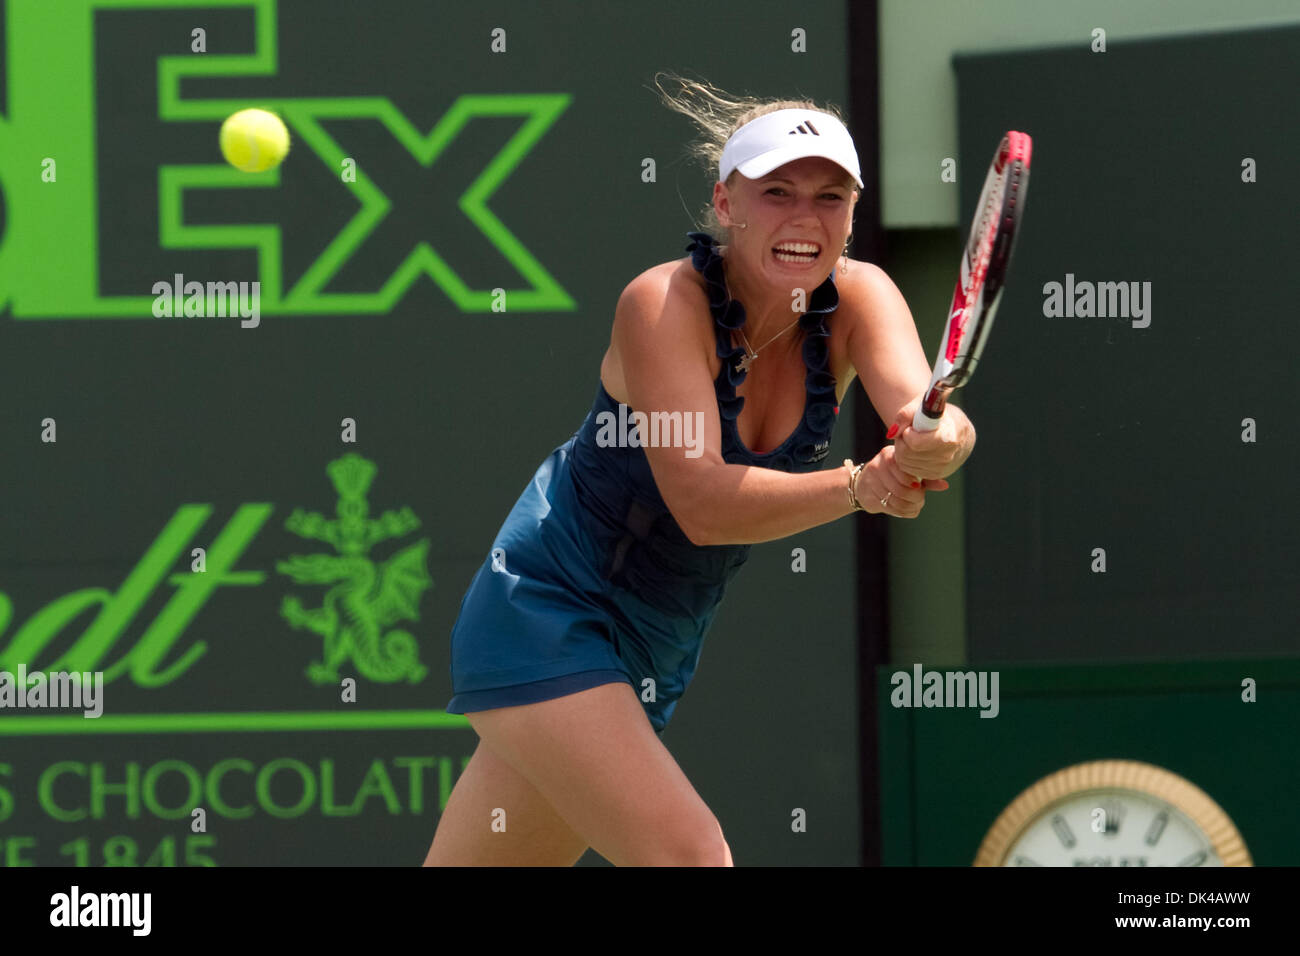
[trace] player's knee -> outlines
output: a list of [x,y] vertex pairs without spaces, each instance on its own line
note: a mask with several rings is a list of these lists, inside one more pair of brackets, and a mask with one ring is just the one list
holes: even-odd
[[731,866],[731,859],[729,847],[720,832],[696,843],[694,857],[687,865],[697,866],[720,867]]
[[695,829],[680,829],[658,847],[660,858],[655,865],[679,866],[732,866],[729,847],[724,839],[719,825],[714,822]]

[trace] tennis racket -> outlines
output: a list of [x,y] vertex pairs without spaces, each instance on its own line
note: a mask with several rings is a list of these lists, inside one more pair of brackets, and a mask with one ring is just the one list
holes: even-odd
[[929,387],[914,416],[913,428],[926,432],[937,429],[950,393],[971,379],[988,337],[1001,294],[1023,210],[1029,175],[1032,141],[1029,135],[1011,130],[1004,135],[986,177],[968,239]]

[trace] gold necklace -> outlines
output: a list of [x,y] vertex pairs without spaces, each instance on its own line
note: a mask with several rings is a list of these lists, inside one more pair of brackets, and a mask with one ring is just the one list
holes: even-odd
[[[746,353],[735,367],[736,372],[748,372],[761,349],[765,348],[796,325],[800,319],[796,318],[792,323],[779,332],[758,349],[753,349],[742,329],[737,329],[745,346]],[[728,285],[724,267],[724,285],[729,301],[733,301]]]
[[761,349],[766,347],[782,335],[789,331],[799,320],[797,319],[757,350],[753,349],[750,345],[742,330],[738,329],[747,351],[747,353],[736,366],[736,370],[742,372],[747,372]]

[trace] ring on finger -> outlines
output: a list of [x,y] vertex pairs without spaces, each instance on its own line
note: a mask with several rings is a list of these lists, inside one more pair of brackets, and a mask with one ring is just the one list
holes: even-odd
[[888,494],[880,500],[882,507],[887,507],[888,498],[892,497],[892,490]]

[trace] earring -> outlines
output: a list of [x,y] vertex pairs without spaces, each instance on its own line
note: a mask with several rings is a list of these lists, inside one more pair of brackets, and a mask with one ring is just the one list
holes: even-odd
[[843,252],[842,253],[842,259],[841,274],[846,274],[848,266],[847,253],[848,247],[852,240],[852,235],[851,232],[849,236],[846,240]]

